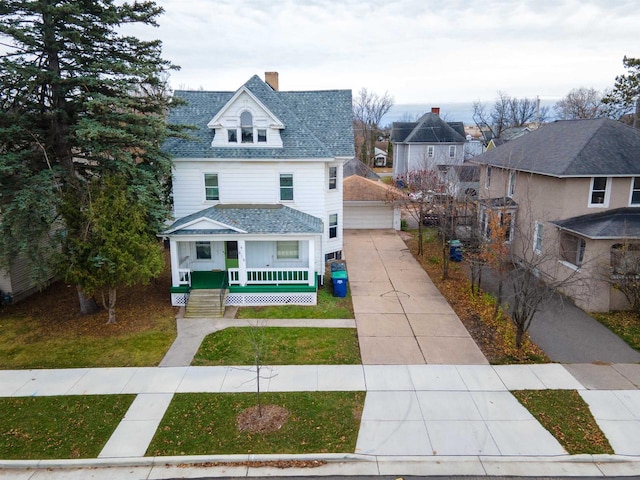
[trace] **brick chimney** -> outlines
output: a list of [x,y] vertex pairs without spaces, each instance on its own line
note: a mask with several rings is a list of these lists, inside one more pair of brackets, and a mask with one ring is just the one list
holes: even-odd
[[279,85],[278,72],[265,72],[265,81],[273,90],[278,91],[279,89]]
[[438,107],[432,107],[431,109],[431,113],[438,115],[440,114],[440,108]]

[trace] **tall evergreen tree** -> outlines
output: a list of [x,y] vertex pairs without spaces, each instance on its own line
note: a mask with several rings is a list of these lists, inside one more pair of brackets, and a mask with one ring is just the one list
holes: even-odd
[[624,56],[623,61],[623,65],[627,69],[627,73],[616,77],[614,87],[603,97],[602,101],[607,115],[613,118],[620,119],[631,116],[633,125],[636,129],[640,126],[639,122],[640,112],[640,58],[635,58]]
[[[58,265],[79,265],[82,259],[73,258],[77,250],[68,246],[82,240],[93,226],[82,213],[89,205],[91,184],[97,178],[113,174],[125,180],[128,193],[143,210],[148,231],[157,231],[169,212],[163,186],[170,177],[170,158],[160,149],[164,139],[177,131],[165,124],[165,114],[171,103],[168,95],[148,94],[164,88],[168,70],[176,67],[161,58],[161,42],[145,41],[123,34],[121,27],[129,23],[155,26],[162,9],[150,1],[123,3],[112,0],[4,0],[0,5],[0,42],[9,50],[0,60],[0,265],[6,266],[18,255],[29,258],[37,265],[43,265],[44,250],[56,250],[60,255]],[[83,293],[84,285],[79,280],[78,290],[82,311],[87,314],[90,307]]]

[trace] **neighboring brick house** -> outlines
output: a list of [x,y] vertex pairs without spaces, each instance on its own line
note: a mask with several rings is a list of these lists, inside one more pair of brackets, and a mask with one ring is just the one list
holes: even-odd
[[495,211],[509,228],[507,234],[513,256],[523,258],[526,250],[536,254],[548,253],[553,260],[540,265],[541,274],[552,279],[574,278],[581,281],[565,285],[564,290],[581,308],[590,311],[604,311],[627,308],[626,298],[606,281],[606,277],[615,269],[620,247],[629,243],[640,247],[640,142],[640,131],[611,119],[600,119],[556,121],[495,148],[474,159],[481,167],[479,198],[483,220],[489,210]]
[[170,139],[165,148],[173,157],[173,193],[175,222],[161,234],[170,242],[172,275],[172,304],[185,305],[194,289],[218,289],[228,283],[227,305],[315,304],[317,287],[322,278],[327,260],[340,257],[343,247],[343,213],[342,178],[343,162],[354,156],[351,90],[308,91],[279,91],[277,73],[269,72],[266,83],[255,75],[234,92],[176,91],[175,95],[186,103],[171,112],[168,122],[195,126],[188,139]]

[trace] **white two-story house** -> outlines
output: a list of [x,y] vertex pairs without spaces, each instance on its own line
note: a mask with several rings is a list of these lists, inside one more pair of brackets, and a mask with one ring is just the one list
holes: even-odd
[[194,289],[220,289],[227,292],[225,305],[315,304],[318,284],[322,281],[326,261],[341,257],[343,248],[342,169],[344,160],[354,157],[351,92],[347,90],[315,91],[279,91],[277,72],[268,72],[264,81],[255,75],[234,92],[182,91],[174,93],[186,103],[171,112],[168,122],[195,126],[188,139],[170,139],[165,148],[173,157],[173,182],[174,222],[162,234],[170,243],[172,278],[172,305],[185,305]]

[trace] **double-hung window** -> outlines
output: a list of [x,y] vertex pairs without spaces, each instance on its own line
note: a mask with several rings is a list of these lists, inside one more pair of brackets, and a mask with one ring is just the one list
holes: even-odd
[[333,190],[337,189],[337,167],[329,167],[329,175],[328,186],[329,190]]
[[211,243],[207,241],[196,241],[196,258],[203,260],[212,258],[211,247]]
[[631,183],[631,190],[630,205],[635,206],[640,206],[640,177],[633,177]]
[[489,164],[486,169],[485,186],[487,189],[490,188],[491,184],[491,180],[492,168]]
[[454,158],[456,153],[456,146],[454,145],[450,145],[449,148],[449,156],[450,158]]
[[290,259],[299,259],[299,241],[277,241],[277,259],[281,260]]
[[535,253],[539,254],[543,253],[542,252],[544,233],[544,228],[543,223],[537,222],[536,221],[534,229],[534,240],[533,238],[534,245],[534,249]]
[[253,124],[251,112],[245,111],[240,115],[241,131],[241,139],[242,143],[253,143]]
[[427,157],[429,158],[433,158],[434,156],[434,146],[432,145],[428,145],[427,148]]
[[205,195],[205,199],[208,201],[214,201],[219,200],[219,193],[218,174],[204,173]]
[[597,206],[606,207],[608,202],[608,187],[609,182],[607,177],[593,177],[591,180],[591,188],[590,193],[589,206]]
[[512,169],[509,173],[508,195],[508,197],[513,197],[515,193],[516,181],[516,171]]
[[338,215],[337,213],[335,214],[330,214],[329,219],[329,238],[336,238],[338,234]]
[[280,174],[280,178],[279,182],[280,188],[280,201],[293,201],[294,197],[293,174]]
[[581,267],[584,257],[584,253],[586,244],[584,239],[574,235],[564,232],[562,232],[560,240],[560,255],[562,260],[576,267]]

